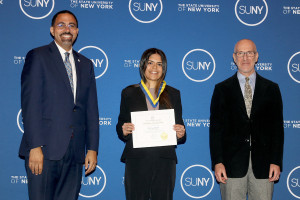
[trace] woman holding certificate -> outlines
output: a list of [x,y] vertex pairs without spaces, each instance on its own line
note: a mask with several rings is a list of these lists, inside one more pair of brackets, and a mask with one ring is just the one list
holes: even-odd
[[185,129],[182,117],[182,108],[180,94],[179,90],[167,85],[164,79],[166,75],[167,67],[167,61],[164,52],[158,49],[152,48],[145,51],[142,56],[140,62],[140,69],[141,83],[126,87],[122,92],[119,119],[118,117],[117,131],[119,138],[126,143],[121,159],[125,164],[125,184],[126,200],[172,200],[175,183],[177,158],[175,150],[177,144],[181,144],[185,142],[186,138]]

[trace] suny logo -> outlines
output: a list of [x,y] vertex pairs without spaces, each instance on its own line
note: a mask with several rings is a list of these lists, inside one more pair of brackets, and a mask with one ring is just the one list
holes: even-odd
[[236,4],[235,5],[235,14],[238,20],[243,24],[249,26],[256,26],[262,23],[266,18],[268,14],[268,6],[265,0],[237,0]]
[[287,68],[288,70],[288,72],[290,76],[295,82],[300,83],[300,56],[300,52],[298,52],[291,56],[291,57],[288,62]]
[[81,189],[79,195],[86,198],[92,198],[97,196],[102,193],[102,192],[105,188],[106,184],[106,175],[102,168],[101,168],[97,165],[96,169],[93,173],[86,177],[85,174],[84,176],[85,170],[83,166],[83,173],[81,185]]
[[300,199],[300,166],[296,167],[289,173],[289,174],[287,178],[287,187],[289,191],[295,198]]
[[107,70],[108,66],[108,59],[106,54],[103,50],[98,47],[94,46],[87,46],[82,48],[77,52],[81,53],[87,57],[92,59],[89,59],[93,62],[95,73],[95,78],[97,79],[104,75]]
[[184,57],[182,61],[182,69],[187,78],[195,82],[203,82],[207,80],[214,74],[215,68],[215,61],[213,57],[208,51],[201,49],[194,49],[190,51],[189,51]]
[[185,170],[182,174],[180,182],[181,183],[181,187],[185,194],[190,197],[196,199],[204,198],[210,194],[214,186],[214,177],[211,171],[205,166],[196,164],[191,166],[186,169]]
[[22,109],[20,109],[17,115],[17,123],[19,130],[23,133],[24,133],[23,122],[22,113]]
[[19,4],[22,11],[27,17],[34,19],[42,19],[50,15],[54,8],[55,2],[54,0],[19,0]]
[[163,9],[163,5],[161,0],[130,0],[129,3],[129,11],[132,17],[137,21],[141,23],[151,23],[155,21],[159,18],[161,14]]

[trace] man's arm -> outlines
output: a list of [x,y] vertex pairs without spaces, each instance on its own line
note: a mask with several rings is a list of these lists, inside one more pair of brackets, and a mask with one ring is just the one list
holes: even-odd
[[212,164],[213,169],[215,165],[219,163],[223,163],[223,150],[222,145],[223,147],[222,140],[223,142],[224,123],[224,113],[225,111],[223,103],[225,97],[224,96],[222,91],[220,87],[216,86],[214,90],[211,102],[210,113],[211,113],[210,118],[210,130],[209,128],[210,136],[210,149]]
[[281,95],[280,90],[277,84],[276,84],[272,93],[274,95],[273,100],[274,100],[273,107],[272,112],[273,110],[272,116],[273,120],[274,124],[271,131],[272,131],[271,140],[271,154],[269,176],[269,181],[276,181],[278,180],[280,176],[280,172],[282,169],[283,151],[284,137],[283,116],[283,110],[282,99]]
[[223,147],[222,140],[224,129],[225,129],[224,124],[225,117],[224,116],[225,109],[224,108],[224,101],[225,95],[224,97],[223,92],[220,87],[216,86],[212,97],[210,112],[211,110],[210,123],[210,150],[211,154],[212,166],[215,172],[215,174],[217,181],[222,183],[226,183],[227,177],[226,171],[225,167],[223,163]]
[[30,151],[29,158],[29,167],[34,175],[41,174],[43,167],[43,155],[42,151],[41,146],[46,145],[45,138],[43,134],[42,119],[42,102],[43,80],[43,69],[42,64],[41,57],[36,50],[32,50],[27,54],[21,77],[21,101],[22,113],[24,125],[24,137]]
[[98,108],[97,91],[95,78],[93,65],[90,61],[90,86],[87,99],[86,128],[86,142],[87,154],[85,160],[85,167],[86,171],[85,174],[89,174],[91,172],[96,168],[97,162],[97,155],[99,143],[99,117]]

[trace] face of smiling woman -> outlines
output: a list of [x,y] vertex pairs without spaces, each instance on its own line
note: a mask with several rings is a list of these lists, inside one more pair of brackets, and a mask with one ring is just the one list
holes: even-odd
[[163,69],[162,64],[162,60],[160,55],[158,54],[152,54],[149,58],[147,64],[147,66],[145,72],[146,84],[148,88],[155,88],[156,85],[159,79],[161,78]]

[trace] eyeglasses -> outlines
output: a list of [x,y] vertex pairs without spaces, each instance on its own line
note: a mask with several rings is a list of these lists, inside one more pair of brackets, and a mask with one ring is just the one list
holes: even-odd
[[74,30],[78,27],[74,24],[69,24],[67,25],[63,23],[60,23],[56,25],[57,28],[61,30],[65,29],[67,26],[70,30]]
[[241,52],[235,52],[236,56],[239,57],[244,57],[245,54],[247,57],[254,57],[254,55],[258,52],[250,51],[245,52],[239,51]]

